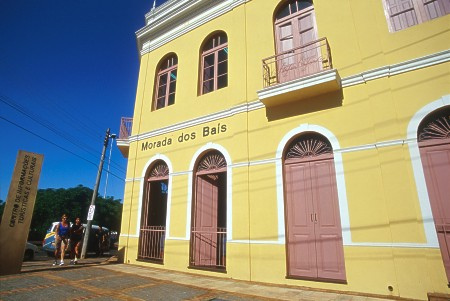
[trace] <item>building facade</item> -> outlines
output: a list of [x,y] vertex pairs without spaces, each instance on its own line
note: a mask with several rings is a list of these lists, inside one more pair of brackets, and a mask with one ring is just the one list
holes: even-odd
[[345,0],[341,1],[207,0],[171,0],[146,14],[146,25],[136,33],[140,60],[140,70],[133,118],[123,118],[118,147],[128,159],[120,241],[125,263],[220,277],[374,295],[427,299],[428,294],[449,294],[450,266],[450,129],[450,16],[450,2],[446,0]]

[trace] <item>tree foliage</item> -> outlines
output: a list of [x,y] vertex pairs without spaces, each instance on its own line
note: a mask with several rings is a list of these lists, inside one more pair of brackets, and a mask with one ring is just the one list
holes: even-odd
[[[87,215],[93,193],[92,189],[80,185],[76,187],[66,189],[62,188],[56,189],[52,188],[44,189],[39,189],[36,198],[30,230],[29,240],[42,240],[52,222],[59,221],[63,213],[68,214],[72,223],[76,217],[80,217],[83,223],[86,223]],[[119,231],[121,222],[122,206],[121,200],[110,197],[105,198],[98,196],[95,203],[96,207],[94,217],[93,224],[104,226],[113,231]],[[0,203],[0,212],[2,215],[5,203]]]

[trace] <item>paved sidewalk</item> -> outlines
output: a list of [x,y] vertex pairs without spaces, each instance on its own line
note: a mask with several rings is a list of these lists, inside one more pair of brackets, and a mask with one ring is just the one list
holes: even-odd
[[16,275],[0,276],[0,300],[154,300],[185,300],[198,301],[202,300],[219,301],[297,300],[316,301],[338,300],[343,301],[379,301],[387,300],[353,295],[324,292],[277,286],[211,277],[200,276],[184,273],[124,264],[115,264],[113,259],[103,258],[92,258],[77,266],[51,267],[47,262],[23,264],[22,273]]
[[[222,291],[243,296],[250,296],[256,300],[283,300],[328,301],[334,300],[345,301],[384,301],[393,299],[382,298],[378,298],[341,293],[334,293],[316,290],[303,289],[281,286],[271,285],[228,279],[195,275],[184,273],[125,264],[113,265],[104,266],[105,269],[131,274],[157,279],[200,288],[207,288],[214,291]],[[236,300],[234,299],[207,299],[200,298],[194,300]]]

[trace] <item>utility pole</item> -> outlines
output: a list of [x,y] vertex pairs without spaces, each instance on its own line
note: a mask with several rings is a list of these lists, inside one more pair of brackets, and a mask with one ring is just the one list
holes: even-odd
[[[104,143],[103,147],[99,166],[95,185],[91,201],[90,208],[95,208],[95,202],[98,192],[103,166],[104,163],[105,155],[109,140],[113,135],[115,136],[115,134],[112,135],[110,133],[110,129],[108,128],[104,139]],[[86,257],[86,253],[88,245],[89,237],[92,224],[92,218],[88,219],[84,237],[81,255],[81,259],[84,259]],[[93,213],[92,216],[93,218]]]
[[110,137],[112,140],[110,147],[110,150],[108,160],[107,172],[106,177],[104,193],[103,198],[106,199],[107,188],[108,184],[109,172],[110,168],[110,164],[111,160],[113,143],[115,138],[116,138],[116,134],[110,134]]

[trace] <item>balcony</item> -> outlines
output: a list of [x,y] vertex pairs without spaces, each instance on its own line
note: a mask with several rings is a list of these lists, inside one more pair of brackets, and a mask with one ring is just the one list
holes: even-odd
[[126,158],[128,157],[129,145],[129,140],[128,138],[130,137],[132,128],[133,118],[126,117],[122,117],[121,122],[118,139],[116,140],[117,144],[118,147],[124,157]]
[[262,60],[263,74],[263,82],[264,88],[257,92],[260,100],[267,107],[276,106],[336,91],[341,90],[341,81],[337,70],[333,69],[331,51],[326,37],[320,39],[267,58]]

